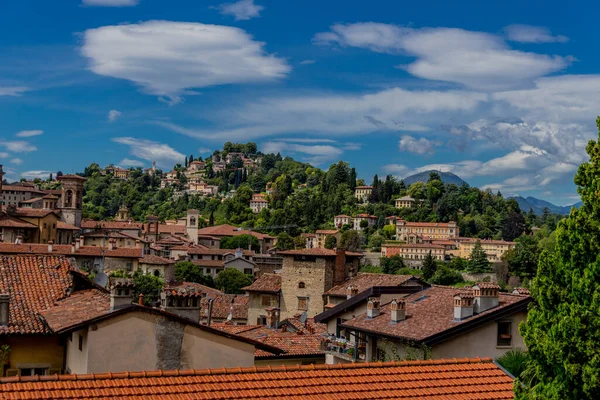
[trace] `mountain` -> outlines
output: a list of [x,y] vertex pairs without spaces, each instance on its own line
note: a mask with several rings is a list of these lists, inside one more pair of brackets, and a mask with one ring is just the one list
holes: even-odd
[[579,207],[581,204],[581,202],[568,206],[558,206],[546,201],[537,198],[531,197],[524,198],[520,196],[515,196],[513,197],[509,197],[516,200],[520,207],[523,212],[527,212],[531,209],[533,209],[534,213],[539,215],[543,213],[543,209],[547,208],[553,213],[557,214],[568,215],[572,207]]
[[412,184],[416,182],[421,182],[426,183],[429,179],[430,172],[435,172],[439,174],[441,178],[443,183],[448,184],[455,184],[461,186],[464,184],[468,186],[468,183],[456,175],[450,172],[443,172],[431,170],[430,170],[412,175],[405,178],[403,180],[406,186],[410,186]]

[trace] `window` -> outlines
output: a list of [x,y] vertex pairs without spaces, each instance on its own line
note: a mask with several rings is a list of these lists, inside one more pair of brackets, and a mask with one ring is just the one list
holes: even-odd
[[78,347],[80,351],[83,351],[83,336],[79,335],[79,340]]
[[48,371],[48,368],[44,368],[43,367],[39,368],[20,368],[20,376],[36,376],[34,375],[42,376],[47,375]]
[[308,309],[308,297],[298,297],[298,304],[297,308],[298,310],[302,310],[304,311]]
[[304,289],[305,287],[305,283],[303,282],[299,282],[298,284],[298,288],[300,289]]
[[497,323],[497,346],[504,347],[511,346],[512,342],[511,328],[512,326],[511,322],[507,321],[502,321]]
[[252,269],[250,268],[244,268],[244,274],[248,275],[252,275],[253,273]]
[[266,325],[266,316],[262,315],[258,317],[257,318],[257,325]]
[[269,307],[273,304],[272,303],[271,296],[267,295],[263,295],[261,299],[261,302],[262,306]]

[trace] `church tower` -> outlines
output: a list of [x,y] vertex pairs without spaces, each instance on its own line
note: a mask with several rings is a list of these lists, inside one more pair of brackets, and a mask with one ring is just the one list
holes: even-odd
[[62,182],[62,220],[67,223],[81,228],[82,212],[83,190],[83,186],[86,179],[77,175],[63,175],[57,178],[57,179]]
[[129,221],[130,219],[129,215],[129,211],[127,207],[125,206],[121,206],[118,211],[116,216],[115,221]]

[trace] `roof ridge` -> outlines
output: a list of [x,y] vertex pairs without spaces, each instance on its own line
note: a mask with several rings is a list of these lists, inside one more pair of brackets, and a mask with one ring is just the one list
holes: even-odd
[[390,367],[415,366],[444,365],[489,363],[495,365],[490,357],[474,358],[423,360],[399,361],[340,364],[330,365],[331,364],[283,366],[278,367],[268,366],[259,367],[255,366],[249,367],[218,368],[208,369],[185,369],[130,372],[129,371],[100,373],[35,376],[20,376],[0,378],[0,383],[39,382],[59,381],[120,379],[150,377],[173,377],[213,375],[224,375],[269,372],[289,372],[346,369],[356,369]]

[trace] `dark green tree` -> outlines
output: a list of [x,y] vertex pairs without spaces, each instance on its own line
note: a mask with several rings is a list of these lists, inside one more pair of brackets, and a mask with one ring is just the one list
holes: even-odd
[[535,276],[539,259],[540,249],[538,246],[538,242],[532,235],[523,235],[516,239],[516,244],[514,250],[511,251],[507,257],[506,261],[507,261],[512,274],[517,275],[523,278],[531,278]]
[[482,249],[481,242],[477,240],[472,250],[467,266],[468,271],[476,273],[486,272],[490,272],[491,265],[484,250]]
[[188,159],[189,158],[185,157],[184,165],[187,169],[188,165]]
[[430,280],[435,273],[437,269],[437,264],[430,250],[423,260],[422,267],[423,278],[428,281]]
[[340,243],[340,247],[345,249],[349,251],[360,251],[361,245],[361,241],[360,234],[355,230],[348,230],[344,232],[343,231]]
[[252,284],[252,278],[248,275],[246,275],[240,271],[234,268],[226,268],[219,273],[215,279],[215,287],[225,293],[230,294],[240,294],[245,293],[240,289],[242,288],[251,284]]
[[331,235],[327,235],[325,239],[325,243],[324,244],[326,249],[334,249],[336,246],[337,248],[337,240],[335,236]]
[[134,295],[133,299],[137,304],[140,293],[144,295],[143,300],[145,306],[151,306],[153,302],[160,300],[160,294],[164,285],[164,283],[162,279],[151,274],[145,274],[140,271],[136,271],[133,276],[133,280],[135,285],[134,290]]
[[390,274],[394,274],[398,271],[402,269],[407,268],[402,257],[398,255],[394,255],[389,257],[381,257],[380,263],[383,273]]
[[212,276],[204,274],[201,267],[197,265],[190,261],[181,261],[175,264],[175,277],[176,281],[183,282],[193,282],[212,287],[214,287],[214,282]]
[[276,246],[277,250],[290,250],[295,248],[294,239],[286,232],[281,232],[277,237],[277,241]]
[[194,157],[195,156],[191,155],[189,156],[188,165],[194,161]]
[[356,186],[357,175],[356,172],[355,168],[351,168],[350,172],[349,181],[349,186],[351,190],[354,190]]
[[255,236],[247,234],[229,237],[225,237],[220,240],[220,248],[225,249],[236,249],[240,248],[245,250],[250,249],[256,252],[260,252],[260,244],[258,240]]
[[444,264],[441,264],[438,268],[434,274],[429,281],[430,283],[450,286],[464,281],[461,274],[457,271],[450,268]]
[[520,381],[531,387],[524,390],[518,381],[514,385],[519,398],[530,399],[600,399],[600,293],[600,260],[598,256],[600,252],[600,203],[598,194],[600,190],[600,116],[597,121],[599,133],[598,141],[589,141],[586,150],[591,159],[579,167],[574,180],[583,205],[578,209],[572,209],[569,217],[559,223],[556,236],[556,249],[554,254],[543,252],[540,258],[537,274],[531,286],[532,295],[535,300],[528,313],[527,319],[519,328],[529,352],[531,370],[534,376],[532,384],[525,380]]

